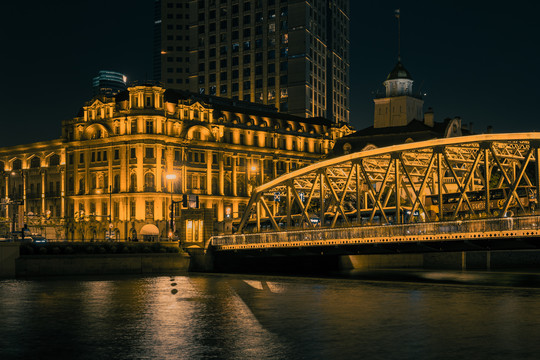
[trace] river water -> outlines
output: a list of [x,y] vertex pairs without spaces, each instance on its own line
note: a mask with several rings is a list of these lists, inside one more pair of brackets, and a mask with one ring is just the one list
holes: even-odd
[[[518,274],[430,272],[396,276],[400,281],[381,280],[374,276],[358,276],[335,278],[290,277],[243,275],[193,275],[89,277],[16,280],[0,280],[0,359],[328,359],[540,359],[540,278]],[[381,274],[380,278],[391,279],[390,274]]]

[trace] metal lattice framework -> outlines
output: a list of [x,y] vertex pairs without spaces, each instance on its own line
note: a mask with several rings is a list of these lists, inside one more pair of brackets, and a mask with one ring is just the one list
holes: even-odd
[[258,187],[254,190],[237,232],[254,231],[280,231],[284,229],[395,224],[442,221],[524,215],[534,212],[536,204],[536,194],[540,193],[540,169],[537,161],[540,157],[540,133],[517,133],[513,134],[490,134],[440,139],[398,145],[359,152],[319,162],[280,177]]

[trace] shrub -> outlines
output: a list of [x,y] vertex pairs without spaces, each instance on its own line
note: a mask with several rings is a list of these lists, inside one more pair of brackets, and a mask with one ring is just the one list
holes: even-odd
[[97,252],[101,254],[102,254],[106,253],[106,249],[102,246],[98,246],[100,247],[97,247]]
[[60,254],[61,252],[60,248],[57,246],[53,247],[51,250],[52,254]]
[[47,255],[47,248],[43,246],[39,247],[38,250],[39,254],[45,255],[46,253]]
[[129,253],[130,251],[129,247],[125,246],[126,247],[123,247],[121,251],[123,252],[121,253]]
[[73,254],[75,252],[73,248],[70,246],[66,246],[64,249],[64,253],[67,254]]
[[110,245],[109,252],[112,253],[116,253],[117,251],[117,247],[113,245],[111,247]]
[[94,253],[95,249],[94,246],[86,246],[85,251],[86,253],[90,254]]

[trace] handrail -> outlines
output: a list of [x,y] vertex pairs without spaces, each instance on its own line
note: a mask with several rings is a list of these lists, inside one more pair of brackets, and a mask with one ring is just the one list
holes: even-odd
[[404,236],[427,235],[433,235],[445,233],[477,233],[516,230],[540,230],[540,216],[534,216],[495,218],[471,220],[390,225],[316,229],[308,229],[288,231],[246,234],[238,234],[215,236],[210,239],[211,245],[216,246],[248,244],[275,243],[340,239],[385,238]]

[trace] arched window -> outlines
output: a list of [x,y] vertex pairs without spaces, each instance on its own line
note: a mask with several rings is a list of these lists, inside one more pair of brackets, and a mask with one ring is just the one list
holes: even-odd
[[18,170],[22,168],[22,161],[19,159],[15,159],[13,162],[12,166],[12,170]]
[[134,192],[137,191],[137,177],[136,173],[132,173],[130,177],[130,192]]
[[30,162],[30,168],[39,168],[41,166],[41,162],[39,157],[35,156],[37,157],[33,157]]
[[59,155],[55,154],[51,156],[49,160],[49,166],[55,166],[60,164],[60,159]]
[[149,173],[146,173],[144,178],[145,182],[145,191],[155,191],[154,179],[154,175],[152,173],[148,172]]

